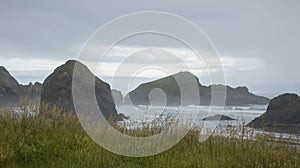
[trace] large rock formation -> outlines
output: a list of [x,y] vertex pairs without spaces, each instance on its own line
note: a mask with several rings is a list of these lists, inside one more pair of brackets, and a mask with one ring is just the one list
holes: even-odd
[[19,105],[21,100],[25,100],[29,103],[35,104],[39,102],[40,94],[41,94],[42,84],[41,84],[37,82],[33,85],[31,83],[28,85],[20,85],[16,79],[3,67],[1,65],[0,70],[0,106],[1,108],[6,107],[17,106]]
[[18,92],[19,88],[19,84],[15,78],[13,77],[12,76],[3,66],[0,66],[0,85],[3,86],[8,86],[14,90],[16,91],[14,92]]
[[266,112],[257,118],[256,118],[247,125],[251,127],[263,129],[269,131],[282,132],[291,133],[295,133],[299,134],[300,132],[300,98],[298,95],[294,94],[283,94],[271,100],[268,107]]
[[241,87],[233,88],[228,86],[220,85],[204,86],[199,83],[199,79],[196,76],[189,72],[182,72],[157,80],[142,84],[125,96],[125,103],[129,103],[129,99],[134,105],[146,105],[150,104],[149,98],[149,94],[152,89],[158,88],[163,90],[167,98],[167,105],[181,105],[181,96],[179,87],[175,79],[183,79],[185,87],[189,87],[190,81],[197,79],[196,80],[198,84],[200,99],[200,103],[195,101],[193,98],[186,97],[182,99],[187,100],[188,104],[193,105],[191,104],[210,105],[211,103],[211,92],[212,86],[217,87],[225,87],[224,90],[226,89],[227,93],[226,100],[226,105],[237,105],[242,106],[240,105],[261,104],[268,104],[269,99],[264,97],[255,95],[249,92],[246,87]]
[[34,104],[38,104],[40,100],[42,88],[44,86],[41,83],[37,82],[36,81],[33,85],[31,82],[27,85],[20,85],[21,89],[21,92],[19,94],[20,96],[25,98],[26,99],[31,103]]
[[[80,69],[85,75],[81,76],[82,87],[77,89],[84,89],[85,85],[84,86],[85,78],[84,80],[86,74],[93,75],[86,66],[80,63],[73,60],[69,60],[63,65],[55,69],[54,72],[47,77],[44,82],[41,97],[41,104],[43,105],[47,104],[50,108],[55,106],[67,112],[73,112],[75,107],[74,107],[72,95],[72,88],[73,70],[76,62]],[[105,118],[113,117],[114,120],[122,120],[122,115],[117,114],[111,93],[110,86],[106,83],[99,79],[100,78],[95,77],[95,88],[96,98],[99,106]]]
[[19,83],[16,81],[4,67],[0,66],[0,106],[1,108],[4,107],[14,106],[18,104],[20,99],[19,95],[17,94],[18,90]]
[[[197,77],[188,72],[180,72],[180,73],[165,77],[161,79],[146,83],[139,85],[136,89],[132,91],[124,97],[125,104],[128,104],[131,99],[132,104],[137,105],[148,105],[150,104],[149,95],[152,90],[156,88],[161,89],[164,93],[166,97],[167,101],[166,104],[169,105],[180,105],[181,103],[181,99],[180,88],[178,84],[177,80],[184,81],[187,86],[191,83],[189,81],[195,80],[198,81]],[[189,101],[193,102],[193,99],[189,100]],[[188,97],[185,98],[188,99]]]
[[19,97],[14,91],[14,90],[9,87],[0,85],[0,108],[15,106],[19,103]]

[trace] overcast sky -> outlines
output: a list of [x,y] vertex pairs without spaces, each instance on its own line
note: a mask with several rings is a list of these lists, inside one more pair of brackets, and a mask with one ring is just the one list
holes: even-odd
[[[218,51],[225,70],[227,84],[233,86],[245,85],[252,91],[258,93],[274,93],[293,92],[300,93],[300,80],[299,76],[300,68],[299,64],[300,60],[299,52],[300,44],[300,2],[296,0],[261,0],[241,1],[237,0],[217,1],[210,0],[204,1],[199,0],[175,2],[174,0],[154,1],[143,1],[137,0],[100,2],[102,1],[86,1],[82,4],[78,1],[9,1],[0,1],[0,64],[8,69],[21,84],[37,81],[42,82],[52,72],[54,68],[62,64],[69,59],[76,59],[82,46],[88,38],[96,29],[114,18],[130,13],[144,11],[160,11],[173,13],[181,16],[191,21],[201,28],[208,36]],[[109,83],[112,75],[109,68],[117,66],[111,62],[119,62],[118,58],[121,58],[142,48],[153,47],[163,47],[168,51],[178,53],[188,61],[191,54],[183,47],[164,37],[146,35],[127,40],[116,47],[108,55],[106,71],[99,76]],[[132,85],[132,89],[142,82],[162,77],[153,71],[146,73],[141,73]],[[205,85],[210,84],[201,73],[201,69],[195,69],[195,73]],[[119,85],[112,86],[123,91]],[[145,55],[140,61],[149,59]],[[126,79],[126,75],[119,77]]]

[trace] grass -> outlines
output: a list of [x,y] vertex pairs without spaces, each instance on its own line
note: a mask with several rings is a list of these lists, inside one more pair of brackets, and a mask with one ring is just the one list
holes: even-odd
[[[0,167],[99,167],[103,168],[108,167],[181,167],[290,167],[300,167],[300,154],[296,147],[286,143],[278,143],[273,140],[269,141],[267,136],[260,136],[257,140],[236,138],[234,135],[226,137],[216,135],[211,137],[206,141],[202,143],[198,142],[199,132],[196,130],[190,131],[187,136],[171,149],[155,156],[140,158],[136,158],[121,156],[110,152],[102,148],[90,139],[82,128],[75,116],[63,114],[54,109],[43,115],[34,116],[24,114],[20,116],[14,115],[7,110],[1,114],[0,121]],[[143,135],[142,131],[148,130],[137,130],[130,133],[134,135]]]

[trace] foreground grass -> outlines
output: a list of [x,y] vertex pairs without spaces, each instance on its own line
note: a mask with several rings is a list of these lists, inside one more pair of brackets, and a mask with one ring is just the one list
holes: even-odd
[[90,139],[81,127],[76,117],[58,114],[54,111],[49,111],[49,115],[33,117],[24,116],[13,116],[9,114],[1,115],[0,122],[0,167],[300,167],[300,155],[295,147],[287,144],[278,144],[274,141],[267,141],[264,137],[257,140],[243,140],[232,137],[227,138],[219,136],[210,137],[205,143],[198,143],[198,131],[192,131],[179,143],[169,150],[163,153],[154,156],[142,158],[133,158],[121,156],[110,152],[102,148]]

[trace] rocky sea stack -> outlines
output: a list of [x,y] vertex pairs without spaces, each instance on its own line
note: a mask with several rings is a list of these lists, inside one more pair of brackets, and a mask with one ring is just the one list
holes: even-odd
[[208,117],[201,119],[204,121],[211,121],[226,120],[237,120],[233,118],[231,118],[231,117],[219,114],[217,114],[213,116],[208,116]]
[[6,107],[18,104],[19,102],[20,97],[19,96],[17,93],[18,88],[19,84],[18,83],[10,74],[4,67],[0,66],[0,107]]
[[29,103],[36,104],[39,102],[41,90],[43,85],[37,82],[34,85],[30,83],[29,85],[20,85],[18,82],[4,67],[0,66],[0,108],[4,108],[14,106],[19,106],[21,100],[25,100],[29,102]]
[[[175,105],[180,105],[181,103],[181,99],[180,88],[178,84],[177,80],[183,80],[185,81],[185,85],[189,85],[191,80],[192,81],[198,81],[198,78],[192,74],[188,72],[181,72],[176,74],[162,78],[161,79],[146,83],[142,84],[125,96],[124,101],[127,105],[130,101],[135,105],[149,105],[150,103],[149,96],[150,92],[154,89],[161,89],[164,93],[166,97],[167,101],[166,104],[170,106]],[[189,97],[184,97],[183,99],[187,100],[191,104],[195,104],[194,99],[190,99]]]
[[[45,80],[43,84],[43,88],[41,96],[41,105],[47,105],[51,108],[53,107],[57,107],[61,109],[66,112],[74,112],[75,108],[73,103],[72,90],[72,86],[73,72],[75,64],[80,67],[80,69],[84,74],[93,75],[86,66],[77,61],[71,60],[62,65],[55,69],[53,73],[48,76]],[[95,90],[97,102],[105,118],[113,117],[115,121],[121,120],[124,118],[120,115],[116,111],[109,84],[108,84],[96,77],[95,78]],[[80,80],[83,82],[81,86],[83,90],[85,87],[85,75],[83,75]]]
[[200,84],[199,80],[196,76],[189,72],[179,72],[179,73],[169,76],[150,82],[142,84],[125,96],[124,100],[127,104],[131,99],[132,104],[139,105],[146,105],[150,104],[149,98],[149,94],[152,89],[158,88],[164,91],[167,98],[167,105],[172,105],[177,106],[181,104],[181,98],[180,89],[177,83],[176,79],[183,79],[185,87],[189,88],[190,81],[194,81],[196,78],[200,98],[200,102],[195,102],[195,99],[188,97],[188,96],[183,98],[188,102],[187,105],[199,104],[200,105],[211,105],[211,91],[212,87],[225,87],[227,93],[225,105],[229,105],[238,106],[250,105],[254,104],[263,105],[268,104],[269,100],[268,98],[260,96],[250,93],[247,87],[241,87],[233,88],[229,86],[219,85],[203,86],[205,85]]
[[257,118],[256,118],[247,125],[251,127],[262,129],[268,131],[280,132],[289,133],[294,133],[299,134],[300,132],[300,98],[298,95],[294,94],[283,94],[271,100],[268,107],[266,112]]
[[34,102],[35,104],[39,103],[41,95],[41,93],[43,85],[41,83],[37,82],[33,83],[35,84],[30,83],[27,85],[22,85],[23,91],[24,92],[23,95],[28,98],[30,102]]

